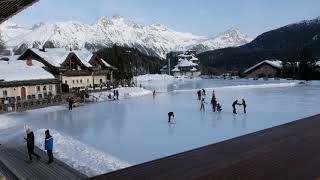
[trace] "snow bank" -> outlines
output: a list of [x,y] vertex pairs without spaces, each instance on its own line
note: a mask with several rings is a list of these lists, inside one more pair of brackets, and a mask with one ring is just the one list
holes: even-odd
[[[119,99],[126,99],[134,97],[138,97],[147,95],[152,94],[152,91],[137,87],[124,87],[120,88],[117,88],[117,89],[119,92]],[[113,91],[105,91],[107,92],[90,93],[90,99],[95,98],[94,100],[101,101],[108,101],[108,95],[110,94],[112,97],[113,99]]]
[[[206,88],[204,89],[209,90],[222,90],[235,89],[239,90],[240,89],[251,89],[268,88],[275,88],[288,87],[292,87],[297,85],[299,83],[295,82],[290,82],[292,83],[273,83],[267,84],[249,85],[240,85],[230,86]],[[183,92],[196,91],[200,89],[188,89],[186,90],[174,90],[174,92]]]
[[173,81],[174,79],[174,77],[169,75],[163,74],[145,74],[147,75],[143,75],[134,77],[135,82],[138,81],[138,82],[147,81]]
[[[90,177],[121,169],[131,165],[127,162],[123,161],[109,154],[104,153],[79,141],[72,138],[68,136],[60,134],[59,132],[53,130],[49,130],[54,139],[54,156],[67,164],[77,170],[85,174]],[[36,139],[35,140],[37,146],[43,150],[44,150],[44,135],[45,129],[42,129],[35,131],[35,135]]]

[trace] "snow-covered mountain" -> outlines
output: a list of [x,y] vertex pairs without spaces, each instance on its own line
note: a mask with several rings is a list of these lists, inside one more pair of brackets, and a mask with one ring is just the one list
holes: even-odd
[[21,50],[30,47],[34,47],[38,48],[44,45],[50,47],[59,47],[86,48],[90,50],[97,50],[102,47],[109,47],[115,44],[123,46],[127,46],[136,48],[145,54],[157,56],[165,58],[166,53],[175,50],[184,50],[195,49],[200,52],[227,47],[232,47],[242,45],[252,41],[249,37],[236,29],[231,29],[213,38],[208,38],[201,36],[197,36],[190,33],[177,32],[161,24],[154,24],[147,26],[143,26],[120,16],[113,16],[112,18],[102,17],[95,23],[90,25],[85,23],[72,21],[51,23],[39,23],[28,29],[12,23],[5,23],[0,26],[0,33],[3,34],[7,46],[13,47],[17,50]]

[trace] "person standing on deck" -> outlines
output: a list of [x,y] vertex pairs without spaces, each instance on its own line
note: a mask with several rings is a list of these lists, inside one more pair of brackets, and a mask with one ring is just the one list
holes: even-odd
[[116,99],[119,100],[119,92],[120,91],[116,90]]
[[173,112],[169,112],[168,115],[168,123],[171,123],[171,116],[174,120],[174,113]]
[[49,130],[46,130],[45,133],[45,150],[47,150],[48,160],[48,164],[52,163],[53,161],[53,138],[50,134]]
[[245,115],[246,113],[246,106],[247,108],[246,102],[243,98],[242,101],[242,103],[244,111]]
[[32,160],[32,155],[36,156],[38,161],[39,159],[40,161],[41,157],[39,155],[34,152],[34,133],[28,128],[26,131],[27,136],[24,138],[27,142],[27,146],[29,158],[29,161],[31,164]]
[[200,102],[201,100],[201,90],[199,90],[197,91],[198,99]]
[[233,114],[237,114],[236,109],[236,105],[242,105],[238,103],[238,100],[237,100],[235,101],[234,101],[232,105],[233,109]]
[[205,98],[202,98],[201,102],[201,106],[200,111],[203,111],[201,110],[205,111],[205,106],[203,105],[207,102],[205,102]]

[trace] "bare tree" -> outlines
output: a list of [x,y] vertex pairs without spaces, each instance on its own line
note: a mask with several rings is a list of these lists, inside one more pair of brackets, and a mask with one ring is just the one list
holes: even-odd
[[0,52],[5,49],[5,44],[3,40],[2,41],[2,36],[0,32]]

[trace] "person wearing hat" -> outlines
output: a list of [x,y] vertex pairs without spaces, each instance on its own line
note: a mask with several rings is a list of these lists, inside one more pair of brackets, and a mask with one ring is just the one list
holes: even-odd
[[29,127],[26,131],[27,136],[28,137],[24,138],[27,142],[27,146],[29,158],[30,162],[32,162],[32,155],[36,156],[38,161],[39,160],[40,160],[41,157],[37,154],[34,151],[34,134],[30,129]]
[[49,164],[53,162],[53,152],[52,154],[53,148],[53,138],[50,134],[49,130],[46,130],[45,133],[45,150],[47,150],[48,160],[48,162]]

